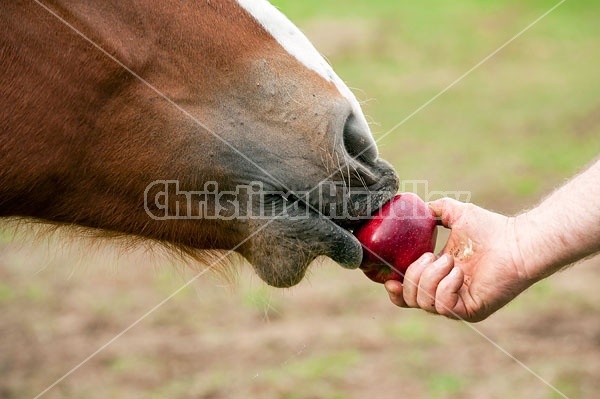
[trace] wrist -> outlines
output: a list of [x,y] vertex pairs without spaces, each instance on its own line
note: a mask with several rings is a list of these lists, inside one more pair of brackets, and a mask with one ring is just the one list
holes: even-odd
[[555,264],[556,259],[551,251],[545,238],[544,224],[541,216],[535,209],[523,213],[513,218],[514,228],[516,261],[518,270],[521,277],[530,284],[532,284],[554,273],[559,266]]
[[579,259],[579,257],[573,255],[573,249],[577,244],[578,238],[572,227],[568,225],[568,221],[558,216],[560,212],[555,212],[543,206],[539,206],[515,217],[515,234],[517,238],[517,244],[523,260],[522,265],[523,274],[532,284],[553,274],[564,267]]
[[546,277],[566,266],[600,251],[600,206],[597,201],[600,196],[600,161],[597,161],[587,170],[553,193],[535,208],[518,216],[518,237],[522,238],[520,245],[524,253],[526,275],[537,280]]

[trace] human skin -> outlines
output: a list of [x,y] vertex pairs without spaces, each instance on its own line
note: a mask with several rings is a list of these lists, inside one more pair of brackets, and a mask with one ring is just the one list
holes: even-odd
[[439,256],[429,253],[424,255],[408,268],[403,284],[397,281],[387,281],[385,286],[392,302],[398,306],[408,308],[418,308],[451,318],[474,322],[484,320],[533,284],[580,260],[600,251],[600,160],[596,160],[589,168],[558,189],[536,207],[513,217],[509,217],[488,211],[475,205],[446,198],[430,203],[430,207],[445,227],[451,229],[449,240]]

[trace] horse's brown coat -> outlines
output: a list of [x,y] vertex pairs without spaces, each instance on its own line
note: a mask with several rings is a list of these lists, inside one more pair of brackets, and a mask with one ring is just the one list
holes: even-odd
[[[284,191],[310,189],[337,167],[334,158],[350,161],[369,185],[393,187],[397,179],[387,166],[376,161],[369,165],[351,159],[344,148],[342,134],[350,108],[335,87],[292,57],[249,15],[233,1],[174,1],[138,0],[97,2],[58,0],[43,3],[72,26],[126,66],[128,71],[35,2],[10,0],[0,8],[0,67],[2,71],[0,106],[0,216],[17,216],[75,225],[163,241],[184,248],[209,249],[232,249],[263,224],[211,220],[154,221],[144,212],[143,191],[153,180],[179,180],[183,189],[198,189],[207,181],[217,181],[224,190],[253,181],[263,181],[267,187]],[[319,227],[307,225],[285,237],[286,243],[267,260],[263,243],[289,227],[279,226],[277,232],[259,234],[236,249],[252,261],[262,277],[273,285],[290,285],[298,281],[311,259],[332,250],[327,246],[304,245],[313,233],[320,243]],[[164,99],[145,82],[177,104],[181,109]],[[358,176],[345,176],[348,181],[361,184]]]

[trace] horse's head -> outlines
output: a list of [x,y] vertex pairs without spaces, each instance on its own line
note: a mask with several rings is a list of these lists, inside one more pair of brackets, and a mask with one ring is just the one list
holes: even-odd
[[[215,0],[168,3],[153,1],[107,2],[101,6],[75,2],[57,9],[58,13],[129,68],[129,72],[72,32],[65,34],[95,60],[77,70],[77,76],[99,76],[98,65],[108,72],[101,73],[102,107],[84,108],[95,113],[86,152],[79,152],[81,169],[69,172],[85,185],[64,200],[61,215],[74,206],[78,220],[63,216],[62,220],[155,239],[186,248],[211,249],[234,249],[248,259],[263,280],[274,286],[292,286],[300,281],[312,259],[325,254],[349,269],[359,266],[363,252],[359,243],[348,230],[354,217],[366,215],[394,195],[398,187],[398,178],[389,164],[379,158],[368,124],[355,97],[304,36],[291,22],[265,0]],[[140,201],[143,194],[146,202],[144,211]]]

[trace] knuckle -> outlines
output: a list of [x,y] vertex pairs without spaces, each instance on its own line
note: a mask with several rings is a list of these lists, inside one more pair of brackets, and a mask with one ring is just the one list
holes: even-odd
[[434,298],[433,298],[428,295],[419,295],[417,298],[417,302],[420,308],[424,309],[425,310],[431,310],[431,304],[434,303]]
[[438,313],[439,314],[448,317],[452,317],[453,315],[453,313],[451,309],[446,304],[442,302],[438,302],[437,304],[436,302],[436,310]]
[[411,297],[404,296],[403,301],[406,305],[406,307],[414,308],[418,307],[417,301]]

